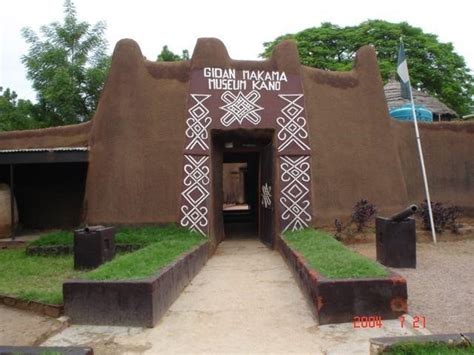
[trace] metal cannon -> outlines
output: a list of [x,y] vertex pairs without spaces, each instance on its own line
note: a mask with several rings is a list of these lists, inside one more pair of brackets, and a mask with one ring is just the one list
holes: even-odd
[[416,223],[414,218],[408,218],[418,211],[417,205],[412,204],[402,211],[388,218],[382,217],[376,217],[376,247],[377,261],[386,266],[397,268],[416,268]]
[[391,220],[396,222],[400,222],[406,219],[416,213],[418,209],[418,206],[414,204],[412,204],[402,211],[390,217]]

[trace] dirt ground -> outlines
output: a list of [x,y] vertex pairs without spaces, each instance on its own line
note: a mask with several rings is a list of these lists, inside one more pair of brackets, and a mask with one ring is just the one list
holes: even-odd
[[[398,269],[392,268],[393,271],[405,277],[408,284],[409,314],[413,316],[423,316],[426,320],[426,327],[433,333],[443,333],[474,332],[474,236],[465,235],[460,238],[446,234],[441,237],[436,245],[431,242],[425,241],[417,243],[417,269],[402,268]],[[376,258],[375,242],[350,244],[350,248],[375,260]]]
[[65,324],[62,322],[56,319],[35,314],[31,312],[20,310],[2,305],[0,305],[0,345],[17,346],[35,346],[40,344],[45,340],[56,333],[65,328]]

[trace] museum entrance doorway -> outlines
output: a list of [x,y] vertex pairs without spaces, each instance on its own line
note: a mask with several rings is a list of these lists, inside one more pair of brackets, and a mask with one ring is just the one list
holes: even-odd
[[251,131],[237,130],[230,131],[219,131],[213,132],[213,161],[219,162],[214,167],[214,192],[216,197],[216,220],[220,220],[222,224],[222,239],[245,238],[258,238],[269,247],[273,247],[274,235],[274,226],[273,179],[274,175],[273,168],[274,164],[273,157],[272,130],[255,130]]

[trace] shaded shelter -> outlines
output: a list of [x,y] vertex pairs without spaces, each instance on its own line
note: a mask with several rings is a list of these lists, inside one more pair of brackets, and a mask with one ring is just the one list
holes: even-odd
[[[421,90],[414,90],[412,89],[414,101],[416,105],[420,105],[426,108],[433,113],[433,121],[449,121],[460,116],[457,113],[435,97]],[[395,79],[390,79],[384,86],[384,92],[389,109],[396,108],[409,104],[411,104],[410,100],[401,97],[400,82]]]

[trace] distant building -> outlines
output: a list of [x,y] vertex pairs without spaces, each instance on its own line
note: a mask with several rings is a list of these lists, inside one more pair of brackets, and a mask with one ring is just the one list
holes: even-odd
[[[433,122],[442,121],[449,121],[460,116],[456,112],[440,101],[436,98],[423,91],[413,90],[414,104],[423,106],[433,113]],[[385,96],[389,110],[403,106],[410,103],[410,101],[401,97],[400,85],[399,81],[391,78],[384,87]]]

